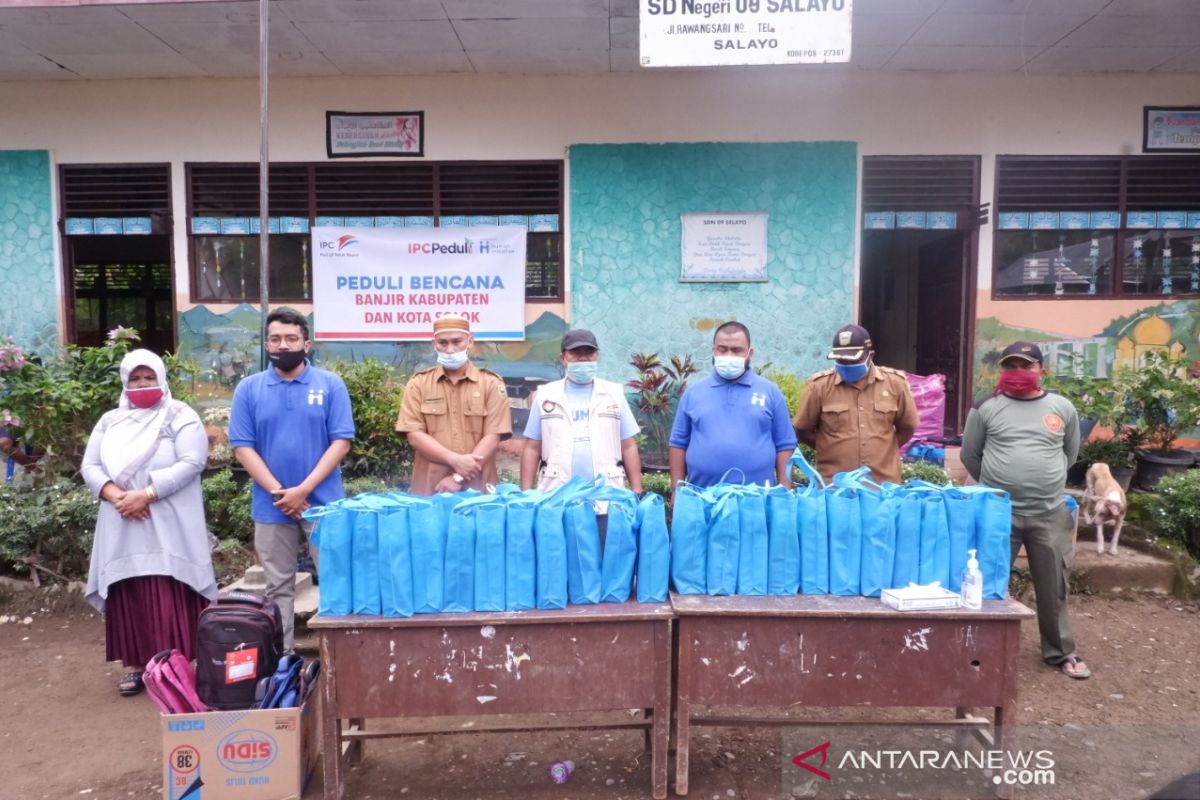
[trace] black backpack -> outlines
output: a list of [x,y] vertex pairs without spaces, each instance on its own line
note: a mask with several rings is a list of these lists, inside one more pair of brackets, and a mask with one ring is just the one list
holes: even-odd
[[241,591],[221,593],[215,601],[201,612],[197,627],[196,658],[196,688],[200,699],[213,710],[249,709],[255,702],[255,691],[260,678],[272,676],[283,653],[283,629],[281,613],[275,602],[263,594]]

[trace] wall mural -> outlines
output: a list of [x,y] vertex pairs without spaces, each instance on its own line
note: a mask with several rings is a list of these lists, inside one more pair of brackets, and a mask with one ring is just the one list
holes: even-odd
[[[199,366],[191,387],[199,407],[227,405],[239,379],[259,371],[260,313],[258,306],[243,304],[223,313],[217,313],[203,305],[194,306],[179,314],[179,354]],[[546,311],[526,326],[526,340],[518,342],[481,342],[476,344],[473,363],[495,372],[505,379],[514,413],[514,425],[519,420],[523,424],[528,395],[537,384],[562,377],[558,358],[561,338],[566,328],[563,318]],[[409,375],[436,363],[429,342],[324,342],[313,345],[314,363],[354,362],[374,358],[392,367],[402,375]]]
[[1176,357],[1182,356],[1193,374],[1200,372],[1200,300],[1180,300],[1146,305],[1116,316],[1096,318],[1092,308],[1097,304],[1085,301],[1069,303],[1057,313],[1043,315],[1044,319],[1059,320],[1058,330],[1033,328],[1014,319],[1006,310],[1019,311],[1022,303],[991,302],[986,305],[1000,314],[977,319],[975,345],[975,399],[980,400],[992,394],[997,380],[1000,350],[1015,340],[1037,341],[1045,353],[1047,369],[1052,371],[1081,370],[1083,375],[1104,378],[1123,368],[1141,366],[1147,353],[1160,352]]

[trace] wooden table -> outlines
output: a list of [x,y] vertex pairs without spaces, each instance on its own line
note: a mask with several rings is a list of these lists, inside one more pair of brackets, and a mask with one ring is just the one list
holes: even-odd
[[994,746],[999,750],[1003,724],[1014,720],[1020,623],[1035,613],[1015,601],[986,601],[981,610],[899,612],[886,608],[875,598],[821,596],[723,597],[671,595],[678,633],[676,706],[676,794],[688,793],[690,725],[803,724],[799,720],[776,717],[696,715],[695,706],[753,709],[799,706],[954,707],[959,722],[980,726],[987,720],[968,718],[967,708],[994,707]]
[[[343,759],[358,763],[365,739],[409,734],[366,730],[365,719],[562,713],[644,709],[641,717],[618,723],[564,725],[561,720],[546,725],[475,728],[491,731],[515,731],[566,728],[642,728],[650,741],[653,798],[666,798],[672,666],[671,605],[634,603],[575,606],[557,610],[416,615],[407,619],[364,616],[314,617],[307,625],[319,633],[322,664],[322,721],[324,798],[334,800],[344,795]],[[462,731],[442,728],[421,733]]]

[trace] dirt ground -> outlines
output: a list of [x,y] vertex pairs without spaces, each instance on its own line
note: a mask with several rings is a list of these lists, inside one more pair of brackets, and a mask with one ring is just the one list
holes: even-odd
[[[1057,780],[1053,789],[1014,792],[1015,797],[1088,798],[1140,797],[1186,772],[1200,770],[1200,604],[1161,597],[1081,596],[1071,599],[1079,647],[1095,674],[1090,681],[1074,681],[1040,664],[1035,624],[1023,626],[1018,724],[1056,756]],[[79,798],[102,800],[161,796],[161,758],[158,714],[148,697],[121,698],[116,694],[117,665],[103,663],[103,620],[63,593],[24,592],[8,597],[0,613],[14,618],[0,624],[0,799]],[[363,765],[350,772],[347,796],[354,798],[578,798],[649,798],[649,765],[640,733],[623,731],[427,736],[369,742]],[[693,733],[691,798],[874,797],[869,785],[784,783],[793,738],[778,728],[702,728]],[[567,785],[555,786],[546,773],[550,762],[571,759],[577,767]],[[304,797],[321,797],[319,769]],[[885,796],[934,797],[926,790]]]

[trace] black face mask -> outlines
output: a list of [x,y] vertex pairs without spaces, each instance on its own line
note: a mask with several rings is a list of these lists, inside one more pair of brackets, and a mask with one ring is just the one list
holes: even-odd
[[306,357],[306,353],[302,350],[296,350],[294,351],[284,351],[268,353],[268,358],[271,364],[275,366],[281,373],[288,373],[295,369],[303,363]]

